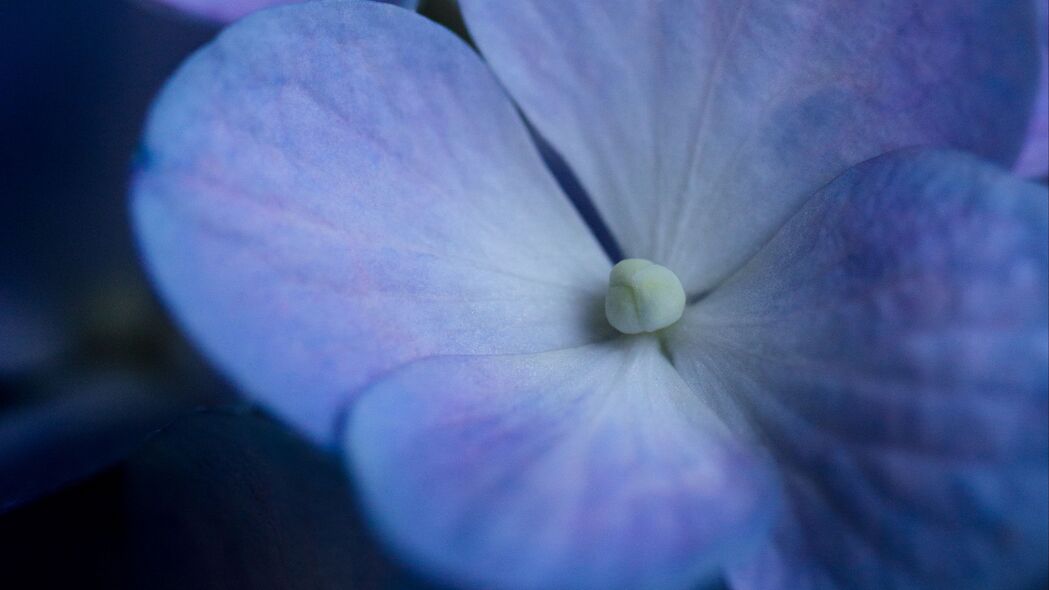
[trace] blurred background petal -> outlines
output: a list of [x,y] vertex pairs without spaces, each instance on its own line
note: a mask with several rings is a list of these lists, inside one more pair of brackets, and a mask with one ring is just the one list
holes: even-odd
[[177,334],[157,305],[141,272],[128,227],[126,193],[127,174],[148,104],[164,79],[185,56],[212,36],[216,28],[199,23],[179,22],[124,0],[101,0],[97,2],[10,0],[0,6],[0,151],[0,511],[100,470],[128,453],[150,432],[196,404],[224,402],[228,392]]
[[[152,1],[170,7],[187,14],[218,22],[226,23],[231,22],[258,10],[274,6],[297,3],[304,0],[139,0],[147,2]],[[346,0],[350,1],[373,1],[400,6],[414,10],[419,6],[421,0]]]
[[338,459],[320,451],[279,424],[255,414],[240,412],[200,412],[184,417],[154,436],[122,465],[63,492],[16,510],[0,521],[0,569],[7,580],[34,580],[34,587],[121,588],[196,590],[246,588],[266,590],[379,589],[421,590],[437,588],[417,580],[393,564],[371,541],[357,514],[353,496]]
[[76,380],[58,386],[51,393],[51,397],[0,413],[0,513],[111,465],[135,449],[152,433],[208,397],[201,395],[181,395],[166,391],[164,387],[131,374],[118,374],[91,376],[78,375]]
[[134,587],[163,589],[210,588],[294,589],[391,588],[409,581],[381,554],[365,533],[352,498],[350,487],[337,457],[326,454],[277,423],[253,414],[202,413],[183,420],[159,435],[134,456],[124,468],[124,492],[129,539],[135,540],[127,549]]

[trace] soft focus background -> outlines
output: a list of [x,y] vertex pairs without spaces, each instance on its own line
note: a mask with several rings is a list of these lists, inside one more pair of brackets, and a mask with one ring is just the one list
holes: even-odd
[[[238,399],[171,326],[139,267],[127,216],[126,177],[151,98],[183,59],[217,33],[217,26],[134,0],[3,0],[0,8],[0,416],[0,588],[417,588],[429,586],[395,565],[368,540],[337,460],[320,453]],[[462,32],[452,10],[440,2],[429,2],[422,12]]]

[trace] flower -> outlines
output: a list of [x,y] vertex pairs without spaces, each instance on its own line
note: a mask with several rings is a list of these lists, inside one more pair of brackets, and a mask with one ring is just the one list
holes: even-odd
[[[374,530],[412,566],[455,584],[497,588],[685,588],[721,570],[736,588],[994,588],[1024,582],[1044,572],[1047,531],[1047,190],[1007,174],[1023,140],[1037,59],[1028,2],[900,0],[844,6],[838,1],[501,3],[466,0],[463,15],[487,62],[446,31],[407,11],[369,3],[321,1],[263,11],[236,23],[181,68],[153,107],[133,188],[133,212],[146,265],[184,330],[242,389],[322,444],[342,450]],[[609,290],[611,263],[549,173],[508,95],[575,172],[626,255],[648,261],[612,272],[626,293]],[[671,272],[689,297],[681,318],[661,330],[676,289],[662,270],[656,287],[637,275],[651,263]],[[610,327],[636,312],[641,333],[627,336]]]

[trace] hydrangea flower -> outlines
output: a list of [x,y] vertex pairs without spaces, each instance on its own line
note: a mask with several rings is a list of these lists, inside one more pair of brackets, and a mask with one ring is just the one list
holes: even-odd
[[[1030,2],[897,0],[846,6],[836,0],[725,2],[461,2],[484,61],[449,32],[408,11],[375,4],[332,0],[264,10],[236,23],[181,67],[153,107],[133,188],[133,210],[145,260],[161,292],[188,333],[242,389],[322,444],[343,451],[374,530],[409,563],[437,578],[468,586],[511,588],[684,588],[722,570],[735,588],[993,588],[1031,581],[1045,571],[1047,534],[1047,189],[1010,176],[1027,125],[1037,66]],[[543,163],[519,113],[565,158],[629,260],[615,267]]]

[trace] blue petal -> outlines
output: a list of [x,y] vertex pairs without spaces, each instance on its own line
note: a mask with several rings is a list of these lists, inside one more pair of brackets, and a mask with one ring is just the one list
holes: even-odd
[[608,329],[601,307],[609,263],[543,164],[514,108],[472,50],[447,31],[410,12],[366,2],[319,2],[266,10],[236,23],[182,68],[157,102],[146,134],[143,163],[134,184],[134,218],[148,267],[177,318],[214,361],[244,389],[323,441],[332,433],[340,410],[361,386],[400,363],[431,354],[520,353],[554,349],[592,341]]
[[637,2],[633,0],[571,2],[462,0],[466,22],[483,53],[531,121],[571,165],[605,217],[627,255],[651,259],[676,271],[690,292],[703,292],[736,268],[761,245],[810,194],[851,165],[895,148],[914,145],[952,146],[971,150],[1009,166],[1019,150],[1034,89],[1037,54],[1031,25],[1031,0],[893,0],[844,4],[839,0],[799,0]]
[[[232,22],[253,12],[266,8],[299,3],[304,0],[153,0],[189,14],[224,23]],[[419,6],[419,0],[371,0],[376,2],[400,6],[414,11]],[[365,1],[363,0],[345,0],[349,1]]]
[[736,443],[661,355],[657,339],[645,337],[535,355],[437,358],[417,362],[394,373],[360,398],[350,415],[346,439],[348,455],[365,504],[379,533],[418,567],[456,583],[488,588],[684,588],[715,572],[718,567],[746,555],[763,536],[776,509],[778,489],[765,463]]
[[668,345],[681,374],[696,390],[731,391],[718,402],[723,417],[741,431],[750,431],[774,453],[785,475],[790,511],[760,558],[732,572],[739,589],[878,588],[1010,588],[1044,573],[1049,532],[1049,433],[1047,299],[1049,212],[1046,188],[1026,183],[969,156],[952,153],[906,151],[882,157],[853,168],[813,197],[743,269],[690,310]]

